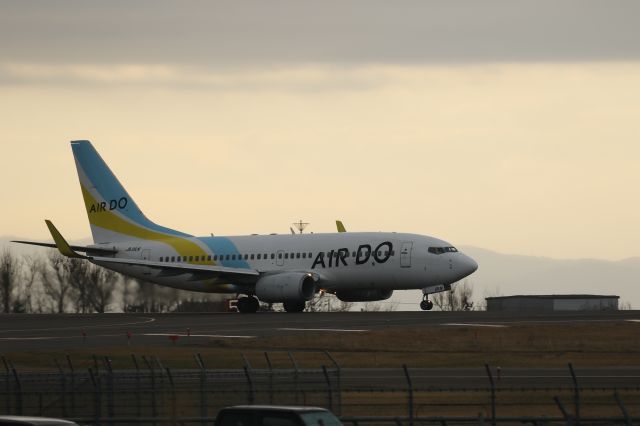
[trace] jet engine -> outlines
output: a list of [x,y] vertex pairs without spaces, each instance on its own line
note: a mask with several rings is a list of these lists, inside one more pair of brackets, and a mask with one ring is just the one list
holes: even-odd
[[393,295],[393,290],[389,289],[367,289],[363,290],[355,290],[337,291],[336,296],[339,300],[347,302],[376,301],[389,299]]
[[310,274],[299,272],[287,272],[264,276],[257,281],[255,288],[255,295],[261,300],[265,302],[272,303],[291,301],[307,301],[313,298],[315,291],[315,283],[313,278]]

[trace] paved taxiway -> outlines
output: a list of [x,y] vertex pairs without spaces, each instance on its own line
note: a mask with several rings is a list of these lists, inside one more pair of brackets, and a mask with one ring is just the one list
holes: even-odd
[[483,312],[359,312],[337,313],[302,313],[298,314],[276,313],[239,314],[235,313],[189,314],[142,314],[32,315],[22,314],[0,315],[0,352],[5,353],[26,350],[60,350],[78,347],[121,347],[127,344],[127,335],[131,336],[131,344],[150,346],[167,346],[169,335],[191,335],[190,343],[203,343],[212,339],[250,339],[281,335],[299,335],[303,333],[363,333],[369,331],[413,327],[507,327],[519,324],[550,324],[636,321],[640,328],[640,311],[590,312],[525,313]]

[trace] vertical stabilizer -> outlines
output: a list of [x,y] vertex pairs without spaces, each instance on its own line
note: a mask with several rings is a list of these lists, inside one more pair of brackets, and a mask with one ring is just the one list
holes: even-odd
[[177,236],[186,237],[190,235],[157,225],[148,219],[142,212],[134,200],[127,192],[89,141],[72,141],[71,144],[75,160],[81,188],[92,232],[94,243],[111,243],[138,239],[143,240],[160,240]]

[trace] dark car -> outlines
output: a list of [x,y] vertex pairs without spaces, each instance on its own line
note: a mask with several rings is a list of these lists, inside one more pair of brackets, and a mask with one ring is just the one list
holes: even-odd
[[215,426],[343,426],[338,418],[329,411],[323,408],[311,407],[269,406],[256,406],[238,406],[223,408],[216,417]]

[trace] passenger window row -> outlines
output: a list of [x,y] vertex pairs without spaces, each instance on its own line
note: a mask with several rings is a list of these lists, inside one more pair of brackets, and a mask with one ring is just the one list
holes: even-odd
[[[277,258],[275,253],[266,254],[259,253],[257,254],[235,254],[199,256],[164,256],[159,258],[159,262],[191,262],[220,261],[249,260],[265,260]],[[301,259],[313,258],[312,252],[305,252],[287,253],[279,252],[277,255],[278,259]],[[378,257],[389,255],[389,251],[378,251],[377,253]],[[320,252],[320,257],[329,257],[330,253]],[[339,251],[334,251],[333,256],[337,259],[339,255]],[[350,253],[345,251],[345,256],[346,258],[350,257]],[[352,251],[351,255],[356,258],[356,252]],[[361,255],[367,255],[368,252],[362,252]],[[395,254],[392,249],[391,256]],[[431,248],[429,250],[431,253]]]

